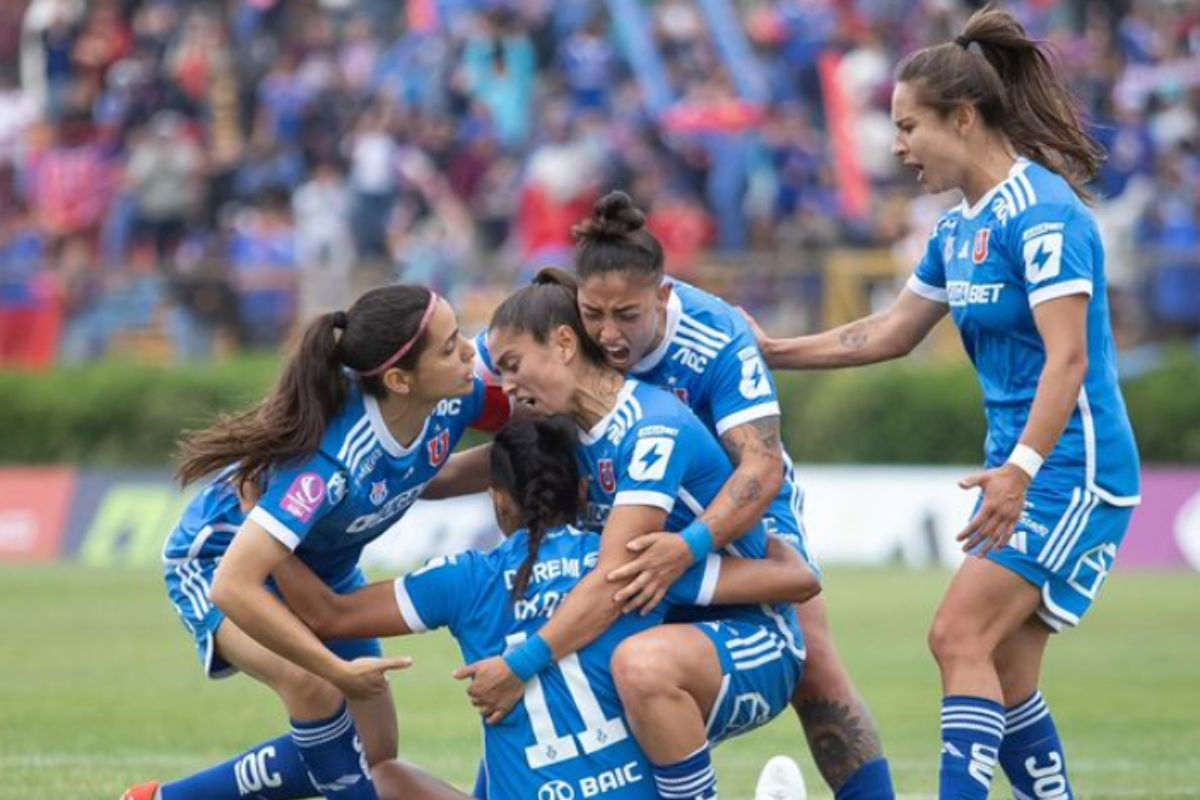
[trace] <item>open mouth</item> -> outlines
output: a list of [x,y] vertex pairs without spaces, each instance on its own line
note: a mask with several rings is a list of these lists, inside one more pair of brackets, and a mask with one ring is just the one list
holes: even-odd
[[532,409],[536,407],[536,401],[533,397],[527,396],[515,396],[515,401],[520,404]]
[[603,351],[607,360],[613,364],[624,363],[628,361],[630,354],[630,349],[626,346],[604,346]]

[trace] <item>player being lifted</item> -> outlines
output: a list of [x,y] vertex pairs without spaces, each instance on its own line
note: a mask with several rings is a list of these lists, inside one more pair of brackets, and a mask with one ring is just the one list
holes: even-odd
[[843,367],[877,362],[907,354],[948,311],[982,384],[988,427],[985,471],[960,482],[984,490],[974,513],[959,537],[968,553],[938,611],[928,637],[943,683],[941,798],[985,798],[998,760],[1019,797],[1073,798],[1063,749],[1047,704],[1038,689],[1042,658],[1050,633],[1078,624],[1104,583],[1139,499],[1139,458],[1118,382],[1106,287],[1104,249],[1083,187],[1095,174],[1103,154],[1081,128],[1074,104],[1043,51],[1008,13],[987,9],[974,14],[956,40],[915,52],[900,65],[891,108],[897,132],[893,150],[930,193],[960,189],[966,200],[939,220],[915,273],[890,309],[822,334],[786,340],[762,339],[771,366],[792,369]]
[[[510,424],[497,435],[490,452],[490,495],[506,541],[490,552],[471,551],[433,560],[418,572],[339,596],[294,558],[274,573],[287,602],[323,640],[402,635],[446,627],[453,634],[467,663],[506,652],[538,633],[560,602],[597,564],[602,537],[574,526],[581,512],[581,485],[576,456],[577,433],[572,419],[550,418]],[[820,591],[816,578],[790,548],[775,539],[768,560],[724,558],[711,554],[687,572],[671,589],[662,607],[648,615],[626,615],[580,652],[566,655],[527,683],[520,703],[502,723],[483,728],[489,798],[494,800],[602,796],[616,800],[654,800],[659,797],[645,756],[630,734],[609,666],[623,641],[660,623],[669,607],[684,604],[722,604],[803,600]]]
[[[403,659],[384,659],[374,638],[323,644],[272,592],[266,579],[293,552],[337,593],[365,585],[358,563],[363,547],[403,515],[443,466],[468,425],[493,430],[508,419],[510,402],[473,375],[474,347],[460,335],[454,312],[446,302],[423,287],[399,285],[367,291],[348,311],[323,315],[309,324],[272,393],[250,411],[224,419],[186,439],[180,475],[185,485],[219,470],[217,477],[193,500],[164,548],[166,580],[171,600],[195,642],[205,673],[214,679],[241,670],[276,691],[290,716],[292,731],[198,775],[166,785],[144,784],[125,793],[130,800],[240,799],[248,790],[267,800],[308,797],[376,798],[373,770],[382,796],[398,797],[411,776],[396,761],[396,717],[384,672],[405,666]],[[260,498],[248,513],[240,506],[239,487]]]
[[[490,325],[491,354],[507,394],[539,414],[570,413],[580,428],[580,457],[588,476],[587,524],[603,532],[597,568],[566,596],[542,631],[502,658],[490,658],[459,671],[462,677],[473,677],[472,698],[490,722],[498,722],[519,702],[532,678],[596,639],[622,616],[622,605],[643,590],[636,584],[614,587],[607,576],[634,558],[631,542],[644,534],[667,530],[684,542],[693,563],[724,547],[743,557],[764,558],[768,534],[760,523],[743,533],[728,529],[716,534],[698,517],[729,479],[734,469],[715,438],[674,394],[620,374],[605,362],[602,352],[583,330],[571,277],[550,269],[500,304]],[[803,642],[791,605],[726,607],[703,623],[660,626],[629,639],[615,652],[611,668],[634,734],[651,761],[661,798],[712,797],[716,792],[708,745],[765,723],[785,707],[803,668]]]
[[[774,380],[764,366],[751,331],[735,307],[682,281],[665,280],[662,245],[644,227],[645,217],[624,192],[611,192],[597,203],[591,216],[575,227],[579,310],[585,328],[610,366],[640,380],[672,391],[697,414],[734,463],[735,472],[699,516],[717,537],[733,537],[762,522],[769,531],[793,543],[815,572],[818,568],[807,546],[802,520],[803,493],[780,439],[780,409]],[[806,639],[807,659],[805,674],[791,702],[804,727],[817,766],[839,800],[889,800],[894,797],[888,766],[872,719],[837,652],[830,629],[823,598],[818,596],[796,608]],[[631,608],[652,606],[694,559],[678,536],[661,536],[632,563],[615,576],[637,575]],[[485,337],[476,337],[476,348],[484,365],[494,372],[495,365]]]

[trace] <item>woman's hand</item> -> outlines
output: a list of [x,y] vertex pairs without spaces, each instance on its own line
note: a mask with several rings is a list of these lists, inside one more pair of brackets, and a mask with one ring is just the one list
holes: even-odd
[[634,560],[614,570],[606,576],[609,581],[620,582],[632,579],[629,584],[618,591],[614,597],[614,602],[622,604],[624,614],[639,610],[643,616],[653,611],[664,598],[672,585],[694,562],[694,558],[685,540],[678,533],[666,532],[656,532],[637,537],[626,545],[630,551],[639,554]]
[[959,486],[964,489],[979,487],[983,490],[983,501],[974,517],[957,537],[957,541],[963,542],[963,552],[971,552],[983,545],[977,554],[982,556],[992,551],[1002,549],[1007,545],[1024,510],[1025,498],[1031,479],[1022,469],[1011,463],[969,476],[959,481]]
[[386,658],[364,657],[348,662],[343,662],[343,666],[331,680],[349,700],[364,700],[386,691],[389,685],[387,673],[391,671],[405,669],[412,665],[413,661],[411,657],[396,657]]
[[472,704],[484,718],[487,723],[493,725],[501,722],[524,696],[525,684],[512,671],[507,662],[501,657],[491,657],[460,668],[453,673],[453,677],[459,680],[472,679],[467,691]]

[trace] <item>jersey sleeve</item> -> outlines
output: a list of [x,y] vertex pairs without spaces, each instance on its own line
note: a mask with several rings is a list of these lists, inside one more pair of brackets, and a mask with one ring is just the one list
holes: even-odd
[[480,377],[476,377],[474,389],[470,398],[470,404],[466,418],[470,420],[469,427],[486,432],[496,432],[508,423],[512,415],[512,402],[499,385],[493,384]]
[[678,420],[647,418],[638,422],[622,440],[618,454],[617,483],[613,506],[653,506],[671,513],[691,456]]
[[1074,206],[1063,204],[1039,204],[1030,208],[1014,220],[1007,232],[1009,251],[1022,270],[1026,293],[1031,308],[1049,300],[1075,294],[1092,295],[1094,290],[1095,266],[1099,233],[1094,221],[1079,212]]
[[939,221],[928,241],[925,254],[908,280],[906,286],[908,290],[921,297],[936,303],[948,304],[948,296],[946,288],[945,267],[942,250],[943,246],[941,234],[943,222]]
[[500,375],[492,357],[488,343],[488,329],[484,329],[474,337],[473,342],[475,350],[475,373],[490,383],[499,383]]
[[346,474],[337,462],[319,451],[315,456],[297,466],[278,470],[268,480],[266,490],[259,502],[248,514],[248,518],[261,526],[274,538],[293,551],[298,547],[324,517],[343,500],[346,494]]
[[479,553],[468,551],[461,554],[432,558],[420,570],[398,577],[394,583],[395,598],[400,612],[409,628],[416,634],[443,627],[448,627],[454,632],[469,611],[473,594],[473,587],[478,585]]
[[781,415],[777,391],[772,375],[767,368],[753,339],[747,331],[739,332],[720,353],[712,369],[712,383],[710,389],[710,402],[717,435],[722,436],[731,428],[765,417]]
[[694,563],[668,590],[666,601],[673,605],[707,606],[711,604],[720,574],[722,557],[715,553],[710,553],[703,562]]

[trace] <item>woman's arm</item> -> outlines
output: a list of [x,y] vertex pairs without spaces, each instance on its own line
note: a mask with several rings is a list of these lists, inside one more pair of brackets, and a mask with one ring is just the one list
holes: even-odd
[[352,699],[367,698],[387,689],[385,672],[409,666],[409,659],[361,659],[349,664],[336,656],[277,598],[265,586],[266,577],[289,555],[289,550],[255,522],[247,520],[236,535],[216,572],[211,593],[212,601],[241,629],[257,641],[290,661],[331,682]]
[[421,496],[424,500],[438,500],[483,492],[487,490],[489,478],[491,444],[488,443],[451,455],[447,462],[437,474],[427,485]]
[[751,559],[722,556],[719,575],[712,600],[712,605],[729,605],[759,603],[802,603],[817,595],[821,589],[820,582],[797,552],[776,536],[768,536],[767,559]]
[[350,593],[338,594],[312,572],[299,558],[293,556],[286,559],[273,571],[272,575],[288,606],[321,640],[408,635],[412,632],[397,606],[394,581],[378,582]]
[[905,287],[890,308],[827,331],[807,336],[777,339],[769,337],[753,319],[747,316],[768,366],[774,369],[821,369],[857,366],[889,360],[908,354],[948,311],[949,306],[921,297]]

